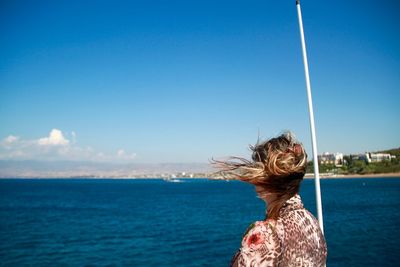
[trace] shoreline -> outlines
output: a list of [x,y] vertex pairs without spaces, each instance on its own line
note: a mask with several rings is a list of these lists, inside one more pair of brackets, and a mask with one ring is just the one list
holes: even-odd
[[[400,172],[396,172],[398,173],[390,173],[370,174],[347,174],[345,175],[341,174],[335,175],[337,174],[320,174],[320,178],[323,179],[337,179],[356,178],[399,178],[400,176]],[[314,179],[314,174],[305,174],[307,175],[303,178],[306,179]]]
[[[126,180],[145,179],[151,180],[158,179],[169,180],[190,179],[196,179],[219,180],[225,180],[220,178],[200,177],[178,177],[174,178],[156,177],[122,177],[124,176],[118,177],[103,177],[105,176],[99,177],[94,176],[92,177],[81,177],[77,176],[71,177],[62,177],[57,177],[0,177],[0,180],[5,179],[64,179],[69,179],[73,180],[78,179],[85,179],[89,180],[94,179],[99,180],[103,179],[107,180],[112,179],[126,179]],[[335,179],[358,178],[400,178],[400,172],[395,173],[391,173],[369,174],[349,174],[345,175],[341,174],[321,173],[320,175],[320,179]],[[314,179],[314,173],[307,173],[304,177],[304,179]]]

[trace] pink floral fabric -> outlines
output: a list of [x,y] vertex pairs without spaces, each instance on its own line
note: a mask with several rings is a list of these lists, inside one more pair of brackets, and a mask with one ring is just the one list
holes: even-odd
[[297,194],[289,199],[281,209],[278,220],[273,220],[257,221],[251,225],[245,234],[242,240],[240,249],[232,259],[231,266],[250,267],[285,266],[307,266],[311,267],[318,266],[324,266],[326,262],[327,251],[325,239],[318,225],[318,222],[312,214],[304,208],[300,196]]

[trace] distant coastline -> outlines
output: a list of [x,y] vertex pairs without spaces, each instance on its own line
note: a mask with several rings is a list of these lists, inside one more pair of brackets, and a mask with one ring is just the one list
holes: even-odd
[[[211,177],[206,174],[202,174],[198,176],[189,177],[181,176],[179,177],[173,176],[173,178],[169,177],[163,177],[155,175],[153,176],[144,175],[142,176],[131,176],[133,177],[125,176],[109,176],[111,177],[103,176],[60,176],[56,177],[48,176],[36,177],[30,176],[20,177],[0,177],[0,181],[2,179],[89,179],[87,180],[94,179],[150,179],[148,180],[157,179],[163,179],[167,181],[177,179],[197,179],[220,180],[226,180],[221,177]],[[358,178],[400,178],[400,172],[396,172],[394,173],[390,173],[368,174],[348,174],[344,175],[342,174],[320,173],[320,179],[335,179]],[[314,179],[314,173],[307,173],[303,179]]]
[[[320,174],[320,178],[323,179],[339,179],[344,178],[342,179],[349,178],[399,178],[400,176],[400,172],[397,172],[393,173],[387,173],[367,174],[345,174],[347,175],[339,174],[326,174],[324,173]],[[312,179],[314,178],[314,174],[306,174],[305,179]]]

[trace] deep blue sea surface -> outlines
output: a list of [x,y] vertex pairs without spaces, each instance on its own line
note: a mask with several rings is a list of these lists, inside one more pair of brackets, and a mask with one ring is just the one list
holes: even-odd
[[[257,198],[252,186],[239,182],[212,181],[201,179],[189,180],[179,183],[174,183],[157,180],[72,179],[68,180],[46,179],[1,179],[0,184],[0,266],[210,266],[215,267],[228,265],[233,254],[239,246],[243,232],[252,221],[264,219],[265,208],[263,202]],[[325,234],[328,246],[328,266],[399,266],[400,258],[400,178],[354,179],[321,179]],[[305,180],[302,185],[301,194],[305,207],[315,214],[314,180]]]

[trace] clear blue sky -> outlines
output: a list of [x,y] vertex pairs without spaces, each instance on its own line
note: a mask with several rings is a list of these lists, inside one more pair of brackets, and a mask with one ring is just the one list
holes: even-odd
[[[271,137],[286,129],[293,130],[311,154],[307,102],[295,1],[201,1],[2,1],[0,8],[0,136],[3,145],[0,158],[80,159],[79,152],[88,154],[85,159],[94,159],[100,152],[112,160],[114,155],[130,155],[136,162],[205,162],[212,157],[248,154],[247,145],[255,142],[259,131],[262,138]],[[304,1],[302,7],[314,101],[319,152],[358,152],[400,147],[400,41],[398,12],[400,5],[398,1]],[[52,154],[36,143],[46,144],[52,129],[61,130],[63,142],[53,144],[58,150]]]

